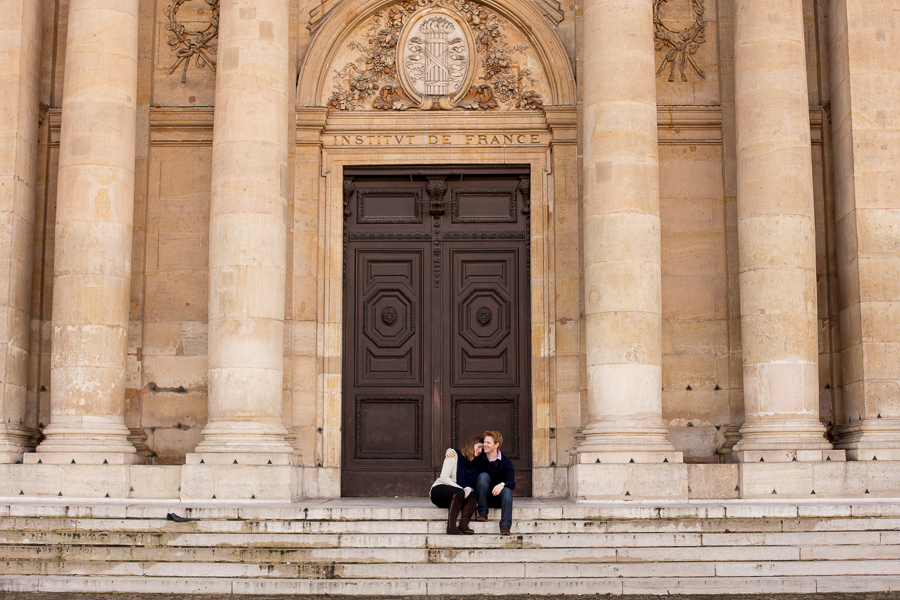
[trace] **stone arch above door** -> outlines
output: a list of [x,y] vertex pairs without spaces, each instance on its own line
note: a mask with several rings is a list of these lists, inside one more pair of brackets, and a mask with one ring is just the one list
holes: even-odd
[[[527,1],[493,0],[378,0],[363,3],[348,2],[333,10],[318,29],[298,77],[298,105],[303,107],[326,106],[338,112],[361,110],[379,112],[412,109],[453,109],[473,111],[516,110],[528,111],[548,106],[574,105],[575,99],[574,75],[569,58],[551,23]],[[426,32],[435,43],[431,48],[446,49],[447,63],[436,65],[438,72],[448,67],[456,69],[456,80],[425,92],[421,81],[416,79],[416,72],[421,73],[427,61],[441,63],[432,56],[426,56]]]

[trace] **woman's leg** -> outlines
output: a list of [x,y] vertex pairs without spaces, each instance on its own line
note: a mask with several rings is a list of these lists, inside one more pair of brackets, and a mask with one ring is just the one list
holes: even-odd
[[439,485],[432,488],[430,492],[430,498],[433,504],[439,508],[443,508],[445,509],[449,507],[453,494],[454,486],[443,485]]
[[466,499],[461,512],[461,517],[459,525],[459,530],[468,535],[474,534],[474,530],[469,527],[470,520],[477,507],[477,500],[475,492],[471,492]]
[[464,533],[458,527],[456,521],[462,508],[464,500],[462,494],[453,494],[448,511],[448,519],[446,531],[448,535],[460,535]]

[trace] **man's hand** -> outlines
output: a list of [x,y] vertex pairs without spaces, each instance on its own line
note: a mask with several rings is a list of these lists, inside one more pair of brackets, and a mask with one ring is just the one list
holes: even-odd
[[503,483],[498,483],[492,490],[492,495],[497,497],[505,486]]
[[467,488],[464,488],[464,494],[465,494],[464,498],[468,498],[471,492],[471,489]]
[[456,456],[456,452],[451,448],[448,448],[445,454],[445,458],[450,458]]

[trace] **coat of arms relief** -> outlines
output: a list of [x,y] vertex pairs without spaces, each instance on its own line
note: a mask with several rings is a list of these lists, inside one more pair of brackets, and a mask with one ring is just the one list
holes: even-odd
[[466,0],[407,0],[379,12],[361,27],[338,59],[344,66],[336,71],[327,106],[334,110],[446,110],[541,109],[543,81],[539,64],[529,49],[522,34],[490,9]]

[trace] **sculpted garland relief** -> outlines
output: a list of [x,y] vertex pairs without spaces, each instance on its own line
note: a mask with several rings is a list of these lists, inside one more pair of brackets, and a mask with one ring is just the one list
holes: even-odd
[[542,109],[542,95],[536,88],[540,82],[529,67],[537,62],[528,53],[527,45],[510,41],[509,24],[482,6],[463,0],[409,0],[377,13],[347,47],[343,67],[335,72],[334,86],[326,105],[333,110],[401,110],[410,109],[433,110],[466,109],[472,110],[511,109]]

